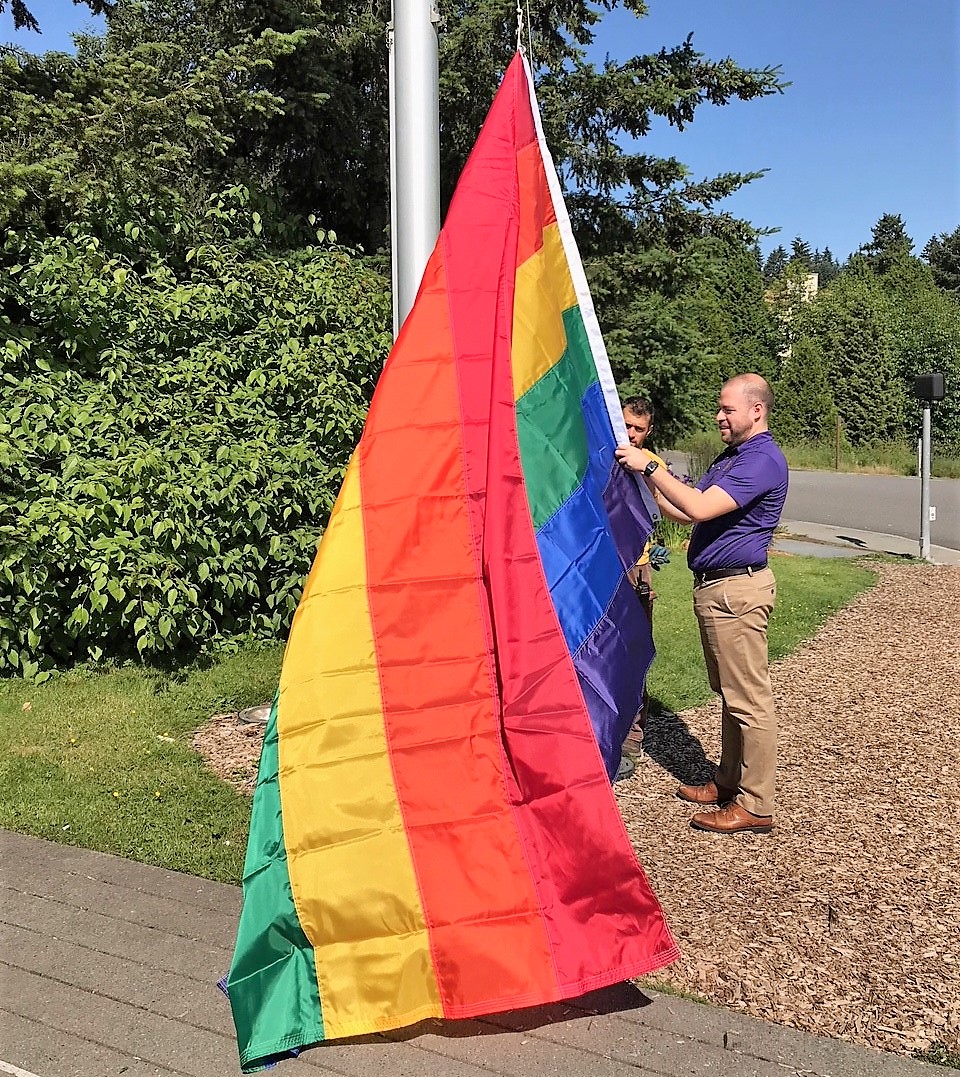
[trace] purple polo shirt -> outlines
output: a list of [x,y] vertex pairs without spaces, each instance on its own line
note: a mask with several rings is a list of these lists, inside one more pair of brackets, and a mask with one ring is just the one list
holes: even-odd
[[715,459],[696,485],[698,491],[716,486],[728,493],[738,506],[735,510],[694,526],[687,556],[689,568],[695,572],[767,563],[767,549],[780,519],[788,488],[788,464],[769,431],[755,435],[739,446],[729,447]]

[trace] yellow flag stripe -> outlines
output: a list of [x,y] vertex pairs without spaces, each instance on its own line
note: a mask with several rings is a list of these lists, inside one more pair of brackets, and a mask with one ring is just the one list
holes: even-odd
[[390,1028],[442,1013],[427,931],[387,751],[381,695],[368,601],[358,459],[351,460],[340,495],[305,588],[283,663],[278,711],[280,787],[284,834],[292,889],[301,926],[314,948],[326,1038],[334,1038],[373,1028]]
[[515,297],[512,356],[515,399],[519,399],[560,361],[568,347],[562,314],[578,304],[558,225],[553,223],[543,229],[543,245],[517,269]]

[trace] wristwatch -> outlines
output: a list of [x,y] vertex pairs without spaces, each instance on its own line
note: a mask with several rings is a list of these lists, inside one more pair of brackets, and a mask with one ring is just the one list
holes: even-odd
[[642,472],[643,477],[650,477],[656,469],[660,466],[657,460],[650,460]]

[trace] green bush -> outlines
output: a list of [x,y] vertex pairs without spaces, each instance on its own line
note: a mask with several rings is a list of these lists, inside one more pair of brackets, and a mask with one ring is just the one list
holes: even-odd
[[[858,472],[914,476],[918,474],[918,445],[902,442],[882,442],[868,445],[852,446],[842,439],[838,462],[835,442],[828,440],[820,442],[805,440],[795,442],[785,441],[781,445],[791,469],[810,470],[837,470],[848,472]],[[931,475],[938,478],[960,478],[960,446],[942,445],[933,440],[931,451]]]
[[688,475],[678,477],[695,484],[706,471],[715,458],[723,451],[724,446],[717,433],[714,431],[710,433],[697,433],[691,434],[676,443],[675,448],[686,454]]
[[278,638],[286,630],[389,346],[389,296],[385,281],[320,233],[320,245],[281,257],[260,245],[260,217],[235,190],[233,199],[216,199],[202,220],[179,225],[199,237],[181,265],[158,249],[137,260],[109,251],[91,231],[77,228],[60,237],[8,239],[0,281],[0,569],[0,671],[27,675],[80,660],[136,656],[153,661],[180,660],[220,637]]

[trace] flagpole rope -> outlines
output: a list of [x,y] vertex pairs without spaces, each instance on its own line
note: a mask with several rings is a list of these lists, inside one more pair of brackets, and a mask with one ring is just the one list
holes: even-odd
[[533,50],[533,44],[532,31],[530,17],[530,5],[529,0],[525,0],[526,6],[527,28],[527,45],[529,52],[529,56],[531,71],[535,69]]
[[522,53],[523,49],[522,41],[523,23],[523,19],[522,0],[517,0],[516,5],[517,33],[517,51]]

